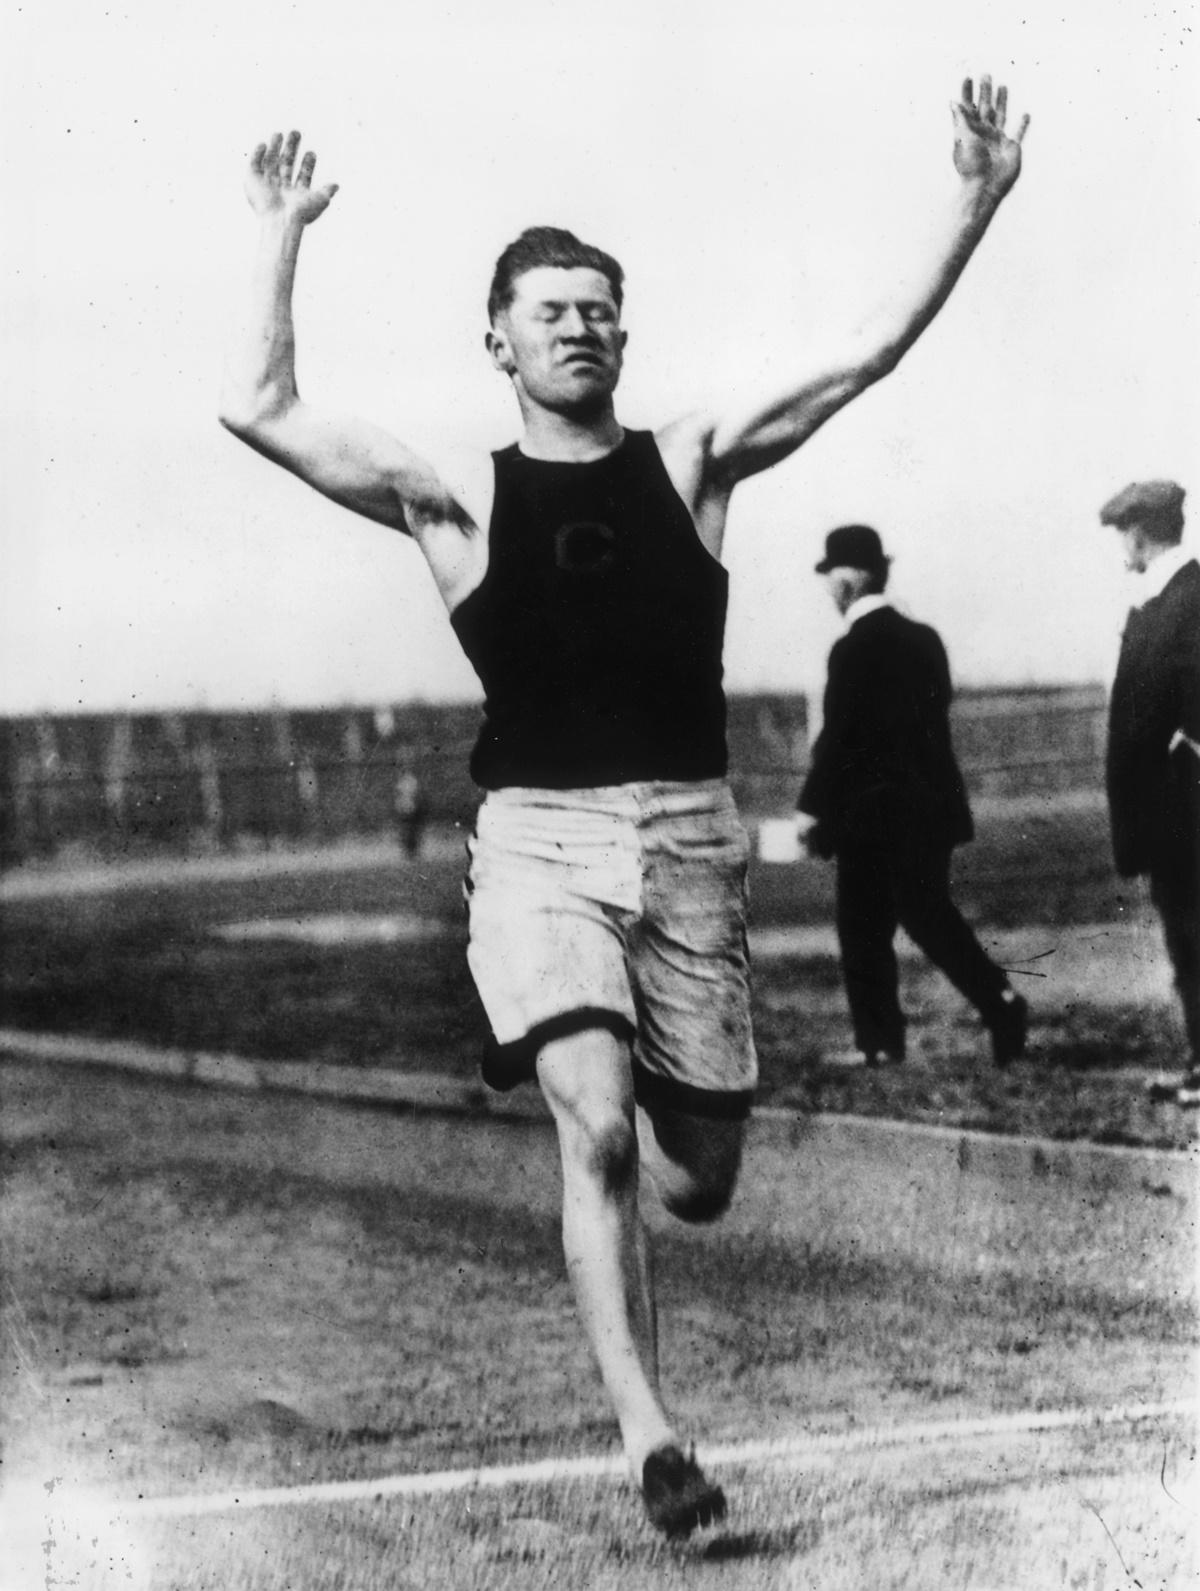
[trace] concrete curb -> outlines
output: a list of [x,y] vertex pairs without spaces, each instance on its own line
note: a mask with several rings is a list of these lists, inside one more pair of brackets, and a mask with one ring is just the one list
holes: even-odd
[[[398,1072],[379,1069],[357,1069],[318,1063],[290,1062],[260,1062],[229,1054],[161,1048],[124,1041],[0,1029],[0,1057],[116,1069],[178,1081],[249,1091],[281,1091],[360,1103],[468,1114],[507,1114],[491,1109],[491,1097],[483,1085],[426,1072]],[[536,1112],[528,1107],[521,1114],[532,1115]]]
[[1179,1150],[1096,1144],[1083,1140],[1050,1140],[923,1123],[899,1123],[883,1118],[798,1113],[766,1107],[754,1113],[754,1139],[803,1154],[815,1136],[832,1163],[849,1163],[864,1156],[881,1170],[892,1167],[902,1180],[956,1179],[969,1174],[994,1181],[1063,1180],[1090,1194],[1136,1190],[1193,1201],[1200,1193],[1200,1146]]
[[[764,1106],[752,1113],[749,1142],[802,1154],[817,1147],[835,1163],[867,1156],[881,1170],[893,1163],[898,1175],[957,1179],[970,1174],[992,1179],[1064,1179],[1089,1192],[1141,1191],[1193,1201],[1200,1190],[1200,1148],[1168,1150],[1006,1136],[976,1130],[865,1117],[806,1113]],[[433,1073],[344,1068],[320,1063],[258,1062],[234,1055],[160,1048],[123,1041],[0,1029],[0,1059],[99,1067],[206,1086],[248,1091],[300,1094],[337,1102],[500,1120],[549,1123],[549,1114],[539,1094],[527,1087],[500,1096],[480,1084]]]

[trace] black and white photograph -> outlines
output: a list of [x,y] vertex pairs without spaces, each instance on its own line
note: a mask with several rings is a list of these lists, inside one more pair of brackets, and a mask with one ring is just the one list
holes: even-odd
[[1,95],[6,173],[0,686],[0,1591],[1176,1591],[1200,1576],[1200,390],[1200,48],[1186,7],[849,2],[829,12],[780,0],[391,0],[169,8],[50,0],[11,12]]

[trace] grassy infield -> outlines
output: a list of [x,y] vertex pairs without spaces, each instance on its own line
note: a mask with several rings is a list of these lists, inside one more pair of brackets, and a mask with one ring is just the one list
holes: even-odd
[[[511,1127],[463,1160],[461,1129],[281,1100],[237,1099],[112,1078],[5,1068],[8,1474],[85,1476],[113,1495],[286,1483],[611,1450],[612,1429],[571,1312],[558,1248],[551,1147],[536,1129]],[[815,1455],[804,1474],[728,1473],[736,1508],[727,1531],[677,1550],[651,1539],[627,1490],[599,1481],[404,1503],[277,1510],[147,1526],[114,1537],[74,1506],[39,1542],[37,1585],[311,1588],[756,1587],[1151,1588],[1183,1583],[1187,1516],[1166,1500],[1187,1485],[1187,1433],[1170,1426],[1142,1433],[957,1444],[952,1449]],[[1195,1335],[1170,1201],[1146,1191],[1046,1209],[1017,1242],[984,1192],[957,1214],[949,1268],[813,1231],[784,1244],[722,1233],[663,1246],[661,1288],[671,1393],[688,1423],[712,1440],[1179,1395]],[[457,866],[432,862],[413,870],[133,892],[5,908],[6,1023],[257,1054],[470,1070],[480,1027],[454,942],[336,950],[224,945],[207,927],[239,917],[351,910],[456,915]],[[1127,1068],[1156,1065],[1172,1032],[1170,1007],[1115,1001],[1040,1012],[1036,1058],[998,1079],[980,1060],[971,1025],[951,994],[922,972],[909,979],[915,1059],[903,1078],[836,1074],[820,1058],[846,1041],[835,965],[787,961],[760,966],[756,997],[767,1095],[795,1105],[1182,1145],[1195,1130],[1186,1117],[1146,1105]],[[1120,915],[1090,814],[997,823],[972,857],[962,896],[977,920],[1062,925]],[[762,874],[755,893],[759,923],[823,918],[828,878],[808,870]],[[1032,873],[1034,853],[1063,863],[1048,883]]]
[[[443,846],[432,860],[378,870],[294,875],[249,882],[226,881],[8,904],[3,961],[7,1025],[279,1059],[473,1074],[486,1027],[462,960],[461,860]],[[1149,1104],[1138,1077],[1171,1065],[1180,1053],[1178,1018],[1168,997],[1146,998],[1146,981],[1112,955],[1065,982],[1044,976],[1052,961],[1032,960],[1013,973],[1035,1010],[1031,1060],[1001,1077],[991,1067],[973,1014],[932,968],[913,962],[904,969],[912,1064],[871,1076],[825,1064],[851,1040],[833,947],[821,955],[758,958],[755,973],[755,1022],[762,1066],[762,1103],[913,1119],[1044,1136],[1181,1148],[1196,1139],[1196,1116]],[[997,809],[981,819],[979,840],[959,853],[959,898],[1002,958],[1024,934],[1035,956],[1080,926],[1147,922],[1140,949],[1150,960],[1162,959],[1158,936],[1137,885],[1124,885],[1111,875],[1103,815],[1093,804]],[[451,936],[420,942],[329,946],[221,941],[210,930],[231,921],[314,913],[407,913],[453,925]],[[752,878],[753,921],[758,926],[829,923],[832,879],[827,867],[757,867]]]

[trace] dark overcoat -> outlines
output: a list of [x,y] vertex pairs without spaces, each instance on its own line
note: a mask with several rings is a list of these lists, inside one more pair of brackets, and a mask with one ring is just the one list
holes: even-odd
[[905,617],[891,607],[880,607],[855,620],[830,651],[822,727],[813,749],[811,765],[797,805],[816,818],[825,846],[836,852],[853,845],[895,847],[915,841],[948,849],[973,837],[973,827],[964,783],[953,752],[949,721],[952,685],[946,652],[936,630]]
[[1200,844],[1200,756],[1175,738],[1178,730],[1200,745],[1200,563],[1193,559],[1176,572],[1162,592],[1128,614],[1109,706],[1106,777],[1114,861],[1121,876],[1166,873],[1185,866],[1194,867]]

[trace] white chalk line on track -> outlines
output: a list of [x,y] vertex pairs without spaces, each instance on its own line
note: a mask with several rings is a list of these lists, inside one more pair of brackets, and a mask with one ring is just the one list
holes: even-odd
[[[118,1505],[116,1512],[123,1517],[188,1517],[258,1508],[438,1496],[474,1490],[624,1476],[629,1472],[624,1456],[618,1454],[574,1459],[550,1459],[532,1463],[391,1476],[288,1487],[138,1499]],[[699,1455],[710,1465],[790,1468],[830,1453],[972,1440],[989,1437],[1133,1424],[1188,1415],[1200,1418],[1200,1402],[1186,1401],[1092,1409],[1029,1410],[971,1420],[953,1420],[855,1428],[845,1432],[805,1434],[787,1438],[744,1441],[704,1447]]]

